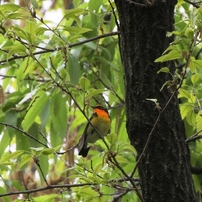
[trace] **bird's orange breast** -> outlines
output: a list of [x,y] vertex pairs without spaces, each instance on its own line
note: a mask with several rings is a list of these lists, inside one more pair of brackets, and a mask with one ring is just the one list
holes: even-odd
[[103,117],[109,117],[108,113],[104,110],[96,108],[94,109],[94,113],[97,113],[98,116]]

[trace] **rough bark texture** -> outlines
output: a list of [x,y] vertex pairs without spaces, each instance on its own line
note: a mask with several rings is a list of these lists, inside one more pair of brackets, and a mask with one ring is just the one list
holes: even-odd
[[[165,88],[161,93],[160,90],[164,82],[170,79],[168,74],[163,73],[157,74],[157,71],[163,66],[168,65],[171,72],[174,72],[174,67],[172,63],[166,64],[154,63],[154,60],[159,57],[168,46],[171,39],[166,37],[166,32],[173,30],[173,21],[175,0],[169,0],[165,1],[159,0],[155,0],[153,5],[146,4],[147,1],[137,0],[135,2],[124,0],[115,0],[118,11],[120,23],[121,41],[121,52],[125,73],[126,102],[127,122],[127,129],[131,143],[137,150],[139,156],[142,152],[145,144],[159,113],[153,102],[146,99],[156,98],[162,107],[166,104],[172,93]],[[190,170],[189,157],[189,152],[185,143],[184,127],[180,115],[177,95],[175,95],[171,102],[163,113],[153,134],[149,145],[143,157],[138,166],[141,183],[142,192],[145,202],[193,202],[197,201]],[[138,5],[145,3],[145,6]]]

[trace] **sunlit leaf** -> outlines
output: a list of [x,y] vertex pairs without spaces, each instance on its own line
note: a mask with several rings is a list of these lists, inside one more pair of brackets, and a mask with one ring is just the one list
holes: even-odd
[[195,74],[191,76],[191,80],[193,84],[197,84],[196,83],[199,79],[200,78],[198,74]]
[[90,82],[87,78],[83,77],[82,76],[79,80],[79,83],[83,91],[85,91],[89,88],[90,84]]
[[191,97],[191,92],[181,88],[180,90],[179,88],[179,98],[183,97],[186,98],[191,99],[192,95]]
[[3,156],[1,160],[1,162],[7,162],[15,158],[16,158],[24,153],[24,151],[19,150],[11,153],[8,153]]
[[162,67],[157,73],[163,72],[166,73],[170,73],[170,71],[168,67]]
[[196,125],[197,131],[198,131],[202,130],[202,113],[200,112],[199,112],[196,117]]
[[174,50],[176,49],[172,50],[166,54],[162,56],[160,56],[157,60],[156,58],[155,62],[164,62],[168,61],[182,58],[182,54],[180,50]]
[[14,12],[21,8],[19,5],[10,3],[8,4],[6,4],[0,5],[0,11],[6,12],[7,11]]
[[193,107],[190,105],[180,105],[180,109],[182,118],[183,120],[187,115],[189,111],[193,111]]

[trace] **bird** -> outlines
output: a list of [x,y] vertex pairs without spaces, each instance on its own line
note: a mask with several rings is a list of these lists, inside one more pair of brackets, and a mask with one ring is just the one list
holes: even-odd
[[91,144],[95,143],[97,140],[101,139],[101,135],[103,137],[110,133],[111,121],[111,119],[109,115],[108,110],[104,107],[100,105],[99,105],[92,107],[94,110],[94,112],[89,120],[89,121],[87,124],[83,134],[78,143],[77,146],[79,152],[78,154],[84,157],[86,157],[91,146],[92,145],[88,145]]

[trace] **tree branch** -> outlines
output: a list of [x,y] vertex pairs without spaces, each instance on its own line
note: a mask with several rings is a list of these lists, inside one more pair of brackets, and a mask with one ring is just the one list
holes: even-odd
[[23,130],[17,127],[10,124],[4,122],[0,122],[0,125],[4,125],[3,126],[12,128],[22,133],[28,137],[34,140],[40,144],[47,148],[49,148],[47,145],[36,138]]
[[[83,40],[79,42],[73,43],[75,44],[70,44],[66,46],[64,46],[54,49],[48,49],[40,51],[33,53],[31,54],[35,56],[38,55],[42,54],[56,51],[61,50],[68,48],[70,48],[80,45],[93,41],[103,38],[110,36],[117,35],[119,35],[119,32],[111,32],[109,33],[104,34],[97,36],[93,37],[89,39]],[[10,58],[5,60],[1,60],[0,63],[0,64],[12,61],[18,59],[23,59],[29,56],[30,56],[30,54],[26,54],[21,56],[17,55],[12,55],[14,56]]]
[[[186,2],[190,4],[196,8],[200,8],[200,3],[202,2],[195,2],[187,0],[183,0]],[[198,6],[198,4],[199,4],[199,5]]]
[[42,191],[50,189],[63,188],[69,188],[67,189],[74,187],[91,186],[89,185],[93,186],[91,185],[95,185],[97,184],[87,183],[82,183],[80,184],[72,184],[56,185],[49,185],[45,187],[34,189],[25,190],[13,192],[3,193],[5,194],[0,194],[0,197],[2,197],[14,195],[25,194],[29,194]]

